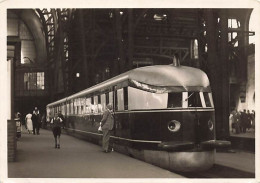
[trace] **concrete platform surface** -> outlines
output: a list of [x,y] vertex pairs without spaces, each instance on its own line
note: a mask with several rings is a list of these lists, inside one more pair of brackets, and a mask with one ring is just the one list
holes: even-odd
[[152,165],[116,152],[108,153],[102,152],[100,146],[77,139],[68,135],[62,134],[61,139],[61,149],[54,149],[54,139],[51,131],[41,129],[40,135],[27,134],[23,129],[22,136],[17,143],[17,162],[8,163],[8,177],[11,178],[182,178],[182,176],[161,168]]
[[245,172],[254,173],[255,173],[255,154],[253,153],[236,150],[235,149],[234,153],[230,153],[218,152],[216,154],[215,160],[215,164],[224,166],[240,170]]

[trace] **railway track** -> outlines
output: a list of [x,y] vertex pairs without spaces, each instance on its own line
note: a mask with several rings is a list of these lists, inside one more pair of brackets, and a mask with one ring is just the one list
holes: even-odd
[[255,174],[253,173],[247,172],[233,168],[228,167],[220,165],[214,164],[212,168],[208,170],[200,172],[188,173],[178,173],[188,178],[255,178]]

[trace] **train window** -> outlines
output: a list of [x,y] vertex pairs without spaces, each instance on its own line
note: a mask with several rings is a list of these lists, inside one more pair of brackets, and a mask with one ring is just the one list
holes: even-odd
[[207,107],[212,107],[211,100],[210,99],[210,95],[208,95],[212,93],[204,92],[203,93],[206,106]]
[[98,112],[98,96],[94,96],[94,103],[93,108],[93,112],[96,113]]
[[65,113],[65,104],[63,103],[61,108],[61,112],[63,116]]
[[91,113],[91,106],[92,106],[91,102],[91,98],[86,98],[86,104],[85,102],[86,108],[86,113],[89,114]]
[[135,110],[140,109],[138,110],[157,109],[163,109],[167,108],[167,101],[168,95],[167,93],[163,93],[157,94],[158,93],[153,93],[146,91],[138,89],[132,87],[128,87],[128,93],[129,97],[128,102],[128,109],[131,110]]
[[105,94],[106,100],[106,105],[109,104],[109,93],[107,93]]
[[70,113],[72,116],[73,112],[73,104],[71,100],[70,102]]
[[204,97],[203,92],[199,92],[200,97],[202,105],[202,107],[204,107],[205,109],[206,105]]
[[123,89],[124,93],[124,110],[128,110],[128,87],[124,87]]
[[113,105],[111,106],[114,106],[113,101],[113,92],[109,92],[109,103]]
[[98,95],[98,104],[101,104],[101,97],[102,96]]
[[77,114],[77,106],[76,99],[74,99],[73,108],[74,109],[73,114]]
[[115,109],[117,112],[118,108],[118,103],[117,90],[115,90]]
[[83,105],[82,103],[83,106],[83,110],[85,115],[87,113],[86,108],[86,102],[87,98],[84,97],[83,100]]
[[101,112],[102,112],[101,98],[101,95],[98,95],[98,106],[97,104],[98,113]]
[[79,108],[80,108],[79,112],[81,113],[79,114],[84,114],[84,107],[83,103],[81,103]]
[[188,107],[202,107],[202,103],[200,97],[199,92],[188,92]]
[[123,89],[118,89],[117,92],[117,101],[118,111],[124,110],[124,97],[123,94],[124,96]]
[[91,104],[94,105],[94,99],[95,98],[91,97]]
[[101,97],[101,103],[102,107],[101,111],[103,111],[105,109],[106,103],[106,98],[105,94],[102,94]]
[[68,116],[70,114],[69,107],[69,102],[66,102],[66,112]]
[[168,93],[168,106],[166,107],[171,108],[182,107],[182,93],[178,92],[180,93]]
[[76,113],[76,114],[80,114],[80,102],[79,98],[77,99],[76,100],[76,110],[77,108]]

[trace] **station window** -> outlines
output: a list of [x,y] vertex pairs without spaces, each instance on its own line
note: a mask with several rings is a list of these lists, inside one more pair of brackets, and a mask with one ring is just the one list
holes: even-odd
[[191,41],[191,59],[198,59],[199,58],[198,49],[198,40],[196,39],[192,40]]
[[28,73],[24,73],[24,89],[27,90],[43,90],[45,89],[44,78],[44,72],[32,72]]

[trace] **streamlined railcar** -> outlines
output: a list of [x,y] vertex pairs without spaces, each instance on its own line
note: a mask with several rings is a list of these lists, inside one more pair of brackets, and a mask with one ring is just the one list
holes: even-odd
[[208,169],[214,164],[215,148],[229,145],[229,142],[216,140],[215,133],[215,127],[214,106],[211,89],[207,75],[202,71],[198,69],[184,66],[162,65],[155,65],[134,69],[77,93],[60,100],[47,105],[47,119],[51,119],[55,112],[61,111],[66,120],[65,131],[69,134],[95,142],[100,144],[102,136],[98,131],[98,126],[107,103],[113,104],[113,110],[115,118],[115,124],[111,141],[115,150],[120,152],[170,170],[177,171],[196,171]]

